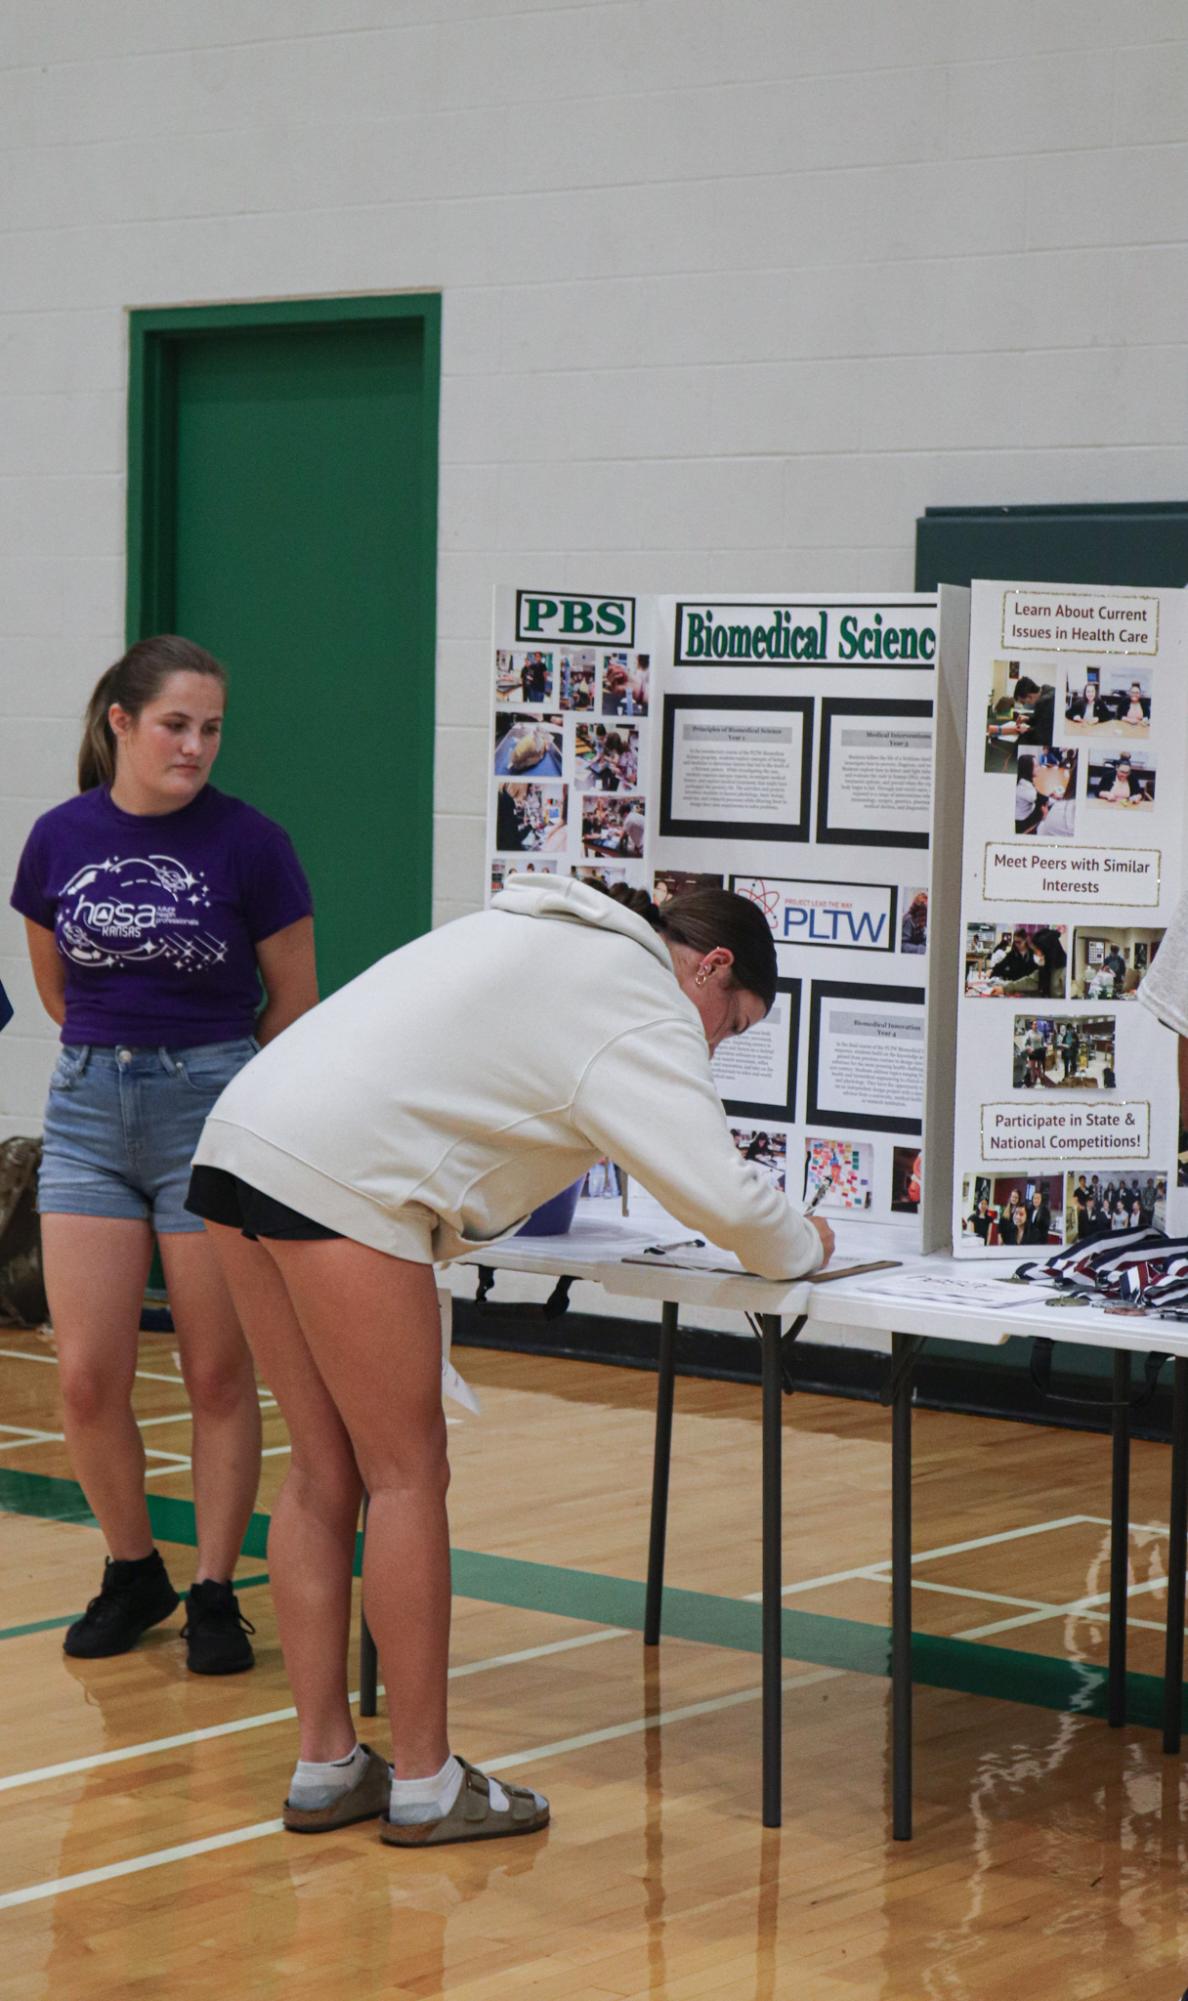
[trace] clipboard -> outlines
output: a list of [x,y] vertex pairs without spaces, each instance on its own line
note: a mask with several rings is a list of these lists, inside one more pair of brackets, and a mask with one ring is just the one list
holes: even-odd
[[850,1264],[846,1264],[836,1269],[827,1268],[808,1274],[808,1281],[813,1284],[821,1284],[879,1271],[901,1267],[902,1261],[897,1259],[880,1259]]
[[[798,1283],[799,1279],[777,1280],[763,1280],[761,1275],[740,1267],[715,1264],[673,1256],[658,1256],[642,1254],[627,1254],[618,1261],[623,1264],[641,1266],[654,1270],[676,1270],[736,1278],[759,1279],[768,1284],[787,1285]],[[827,1269],[803,1275],[809,1283],[820,1284],[887,1269],[899,1268],[902,1261],[895,1259],[879,1259],[853,1263],[844,1263],[837,1269]]]

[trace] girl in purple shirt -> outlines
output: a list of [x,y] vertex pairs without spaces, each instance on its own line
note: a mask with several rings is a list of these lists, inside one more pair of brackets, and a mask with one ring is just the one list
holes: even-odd
[[310,890],[288,837],[276,823],[207,783],[220,741],[227,679],[217,660],[184,638],[161,636],[140,641],[101,677],[89,704],[79,762],[79,794],[39,818],[25,843],[11,900],[26,922],[34,976],[42,1002],[63,1032],[46,1112],[38,1198],[47,1290],[58,1351],[66,1438],[73,1466],[110,1549],[100,1593],[65,1635],[66,1653],[91,1658],[124,1652],[179,1603],[151,1534],[144,1494],[144,1452],[131,1405],[141,1301],[157,1236],[193,1415],[193,1476],[198,1538],[196,1576],[187,1599],[187,1659],[197,1673],[228,1673],[251,1667],[254,1658],[230,1583],[257,1492],[261,1422],[253,1369],[233,1307],[200,1220],[184,1208],[191,1156],[214,1100],[253,1053],[317,1001]]

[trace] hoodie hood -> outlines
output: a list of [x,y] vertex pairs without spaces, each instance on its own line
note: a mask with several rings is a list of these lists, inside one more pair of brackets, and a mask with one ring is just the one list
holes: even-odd
[[572,877],[514,874],[507,879],[505,887],[492,898],[490,909],[518,915],[571,922],[623,935],[638,943],[671,972],[673,968],[671,956],[662,936],[646,920],[604,893]]

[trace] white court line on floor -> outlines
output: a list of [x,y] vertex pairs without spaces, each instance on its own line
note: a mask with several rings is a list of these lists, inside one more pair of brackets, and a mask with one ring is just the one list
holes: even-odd
[[0,1895],[0,1909],[43,1900],[47,1898],[255,1840],[283,1830],[283,1820],[276,1819],[124,1861]]
[[[1106,1606],[1097,1600],[1076,1600],[1044,1610],[1004,1619],[962,1631],[952,1636],[962,1640],[983,1638],[1061,1617],[1099,1618],[1107,1610]],[[1127,1615],[1127,1628],[1163,1632],[1167,1629],[1165,1621],[1144,1619]]]
[[[65,1443],[65,1435],[62,1431],[23,1432],[19,1437],[0,1437],[0,1452],[19,1449],[36,1444],[51,1442]],[[150,1426],[191,1422],[192,1414],[189,1410],[175,1415],[137,1419],[138,1428],[142,1431]],[[189,1455],[156,1450],[145,1446],[146,1457],[173,1461],[178,1467],[188,1467],[193,1463]],[[281,1456],[291,1452],[291,1444],[263,1448],[262,1457]],[[0,1425],[0,1433],[17,1429]]]
[[[873,1582],[888,1587],[891,1582],[890,1561],[849,1569],[782,1587],[781,1597],[786,1598],[805,1594],[840,1583],[855,1581]],[[1011,1597],[970,1587],[953,1586],[912,1576],[912,1588],[942,1594],[971,1597],[989,1602],[1047,1609],[1046,1602],[1028,1598]],[[763,1594],[759,1591],[747,1594],[745,1602],[760,1602]]]
[[[1128,1525],[1129,1531],[1165,1538],[1169,1535],[1169,1525],[1165,1523],[1156,1525],[1138,1523],[1131,1521]],[[1112,1526],[1109,1518],[1087,1515],[1082,1518],[1087,1523],[1108,1528]]]
[[[1156,1577],[1136,1581],[1127,1585],[1127,1599],[1166,1588],[1168,1580],[1164,1574]],[[1097,1605],[1105,1605],[1109,1603],[1110,1595],[1109,1590],[1083,1596],[1077,1603],[1088,1608]]]
[[[915,1553],[911,1558],[913,1566],[949,1556],[1078,1524],[1093,1518],[1081,1516],[1069,1516]],[[805,1579],[781,1587],[781,1597],[801,1595],[835,1584],[858,1580],[888,1582],[890,1577],[891,1561],[889,1557],[851,1568]],[[764,1593],[760,1590],[745,1594],[744,1602],[760,1602]],[[1018,1601],[1038,1604],[1043,1601]]]
[[1028,1608],[1043,1616],[1056,1609],[1046,1601],[997,1593],[969,1587],[962,1587],[932,1580],[912,1578],[912,1590],[976,1600],[989,1603]]
[[[0,1777],[0,1792],[14,1790],[62,1777],[66,1777],[243,1732],[295,1720],[297,1709],[291,1706],[119,1748]],[[457,1680],[628,1636],[628,1629],[606,1628],[451,1667],[448,1679]],[[357,1690],[350,1693],[349,1699],[353,1706],[360,1698]]]
[[[0,1909],[10,1908],[264,1837],[282,1830],[283,1822],[274,1820],[0,1895]],[[698,1716],[759,1699],[762,1690],[757,1688],[592,1732],[486,1762],[485,1769],[494,1772]],[[293,1719],[295,1711],[289,1708],[161,1740],[0,1779],[0,1791],[248,1729]],[[1110,1526],[1103,1518],[1075,1515],[913,1554],[914,1564],[1080,1524]],[[624,1629],[603,1629],[597,1632],[450,1670],[453,1677],[627,1635]],[[967,1630],[956,1637],[969,1639],[1071,1613],[1093,1611],[1093,1602],[1081,1599],[1063,1606],[1039,1607],[1014,1618]],[[786,1586],[783,1595],[795,1595],[859,1577],[886,1581],[887,1561]],[[803,1687],[839,1676],[841,1669],[818,1669],[783,1681],[784,1688]],[[996,1602],[1019,1602],[954,1586],[951,1595],[975,1596]],[[914,1584],[944,1593],[946,1586],[915,1579]],[[1156,1589],[1159,1580],[1148,1580],[1134,1590]],[[1157,1622],[1129,1621],[1158,1629]],[[176,1467],[157,1467],[150,1471],[169,1471]],[[44,1357],[17,1357],[21,1359],[50,1360]]]
[[[282,1820],[274,1819],[26,1887],[0,1895],[0,1909],[9,1909],[267,1837],[283,1830]],[[484,1761],[481,1768],[491,1775],[512,1767],[521,1768],[552,1757],[758,1701],[763,1689],[756,1687],[656,1714],[647,1714],[626,1722]],[[842,1670],[823,1668],[785,1679],[781,1687],[787,1691],[838,1678]]]
[[144,1446],[145,1457],[162,1463],[147,1467],[145,1471],[145,1478],[151,1478],[161,1474],[184,1471],[192,1467],[192,1460],[190,1456]]
[[951,1637],[964,1641],[982,1639],[1068,1615],[1078,1609],[1077,1600],[1063,1605],[1056,1605],[1041,1611],[1023,1613],[962,1630]]
[[[286,1456],[290,1454],[292,1449],[290,1441],[273,1446],[262,1448],[261,1457],[266,1458],[278,1456]],[[462,1420],[450,1417],[446,1417],[445,1421],[448,1426],[461,1424]]]
[[18,1789],[206,1741],[295,1719],[296,1708],[289,1707],[216,1725],[33,1769],[0,1778],[0,1792]]
[[[1076,1616],[1092,1617],[1108,1610],[1109,1593],[1103,1593],[1077,1599],[961,1631],[953,1637],[965,1640],[981,1638],[1043,1622],[1052,1618]],[[1126,1624],[1141,1629],[1165,1631],[1165,1622],[1132,1618],[1128,1614]],[[1149,1588],[1146,1584],[1130,1588],[1128,1597]]]
[[[1062,1604],[1036,1600],[914,1577],[911,1583],[912,1592],[923,1591],[993,1604],[1012,1605],[1027,1609],[1022,1616],[964,1630],[951,1636],[960,1639],[972,1639],[1074,1613],[1090,1615],[1109,1601],[1109,1591]],[[788,1588],[783,1595],[811,1589],[823,1584],[858,1579],[890,1585],[889,1566],[872,1566]],[[1128,1616],[1126,1625],[1138,1629],[1164,1631],[1164,1623]],[[1128,1597],[1160,1588],[1166,1580],[1145,1580],[1129,1587]],[[751,1594],[752,1601],[762,1594]]]
[[[1017,1615],[959,1631],[950,1637],[972,1641],[1050,1619],[1078,1614],[1091,1615],[1098,1606],[1108,1604],[1109,1591],[1063,1603],[1052,1603],[929,1580],[912,1575],[912,1589],[995,1604],[1016,1605],[1025,1609]],[[913,1570],[916,1565],[1073,1526],[1086,1525],[1110,1527],[1109,1518],[1077,1514],[912,1553]],[[891,1580],[890,1558],[800,1581],[781,1587],[782,1598],[807,1594],[841,1582],[866,1581],[889,1584]],[[1162,1588],[1166,1578],[1157,1578],[1128,1586],[1128,1597]],[[1128,1616],[1126,1625],[1141,1630],[1164,1631],[1164,1623]],[[1167,1530],[1130,1524],[1151,1535],[1167,1534]],[[746,1594],[746,1602],[760,1602],[762,1590]]]
[[[149,1417],[137,1417],[136,1422],[139,1430],[192,1421],[192,1412],[187,1409],[180,1412]],[[44,1430],[28,1435],[42,1441],[65,1442],[65,1432]],[[0,1425],[0,1433],[18,1428]]]
[[[865,1579],[885,1568],[889,1569],[889,1558],[885,1565],[880,1562],[855,1567],[798,1581],[781,1587],[781,1597],[790,1597],[804,1594],[836,1584]],[[763,1596],[762,1589],[746,1594],[746,1602],[760,1602]]]
[[[159,1467],[147,1470],[146,1477],[152,1477],[153,1472],[161,1472],[186,1468],[192,1465],[192,1459],[183,1455],[150,1454],[149,1448],[145,1448],[147,1456],[159,1457],[174,1456],[177,1463],[171,1467]],[[291,1452],[291,1443],[287,1443],[262,1448],[261,1459],[277,1456],[288,1456]],[[461,1424],[462,1420],[447,1417],[445,1421],[447,1425]],[[0,1451],[5,1448],[0,1443]]]
[[1083,1524],[1094,1518],[1077,1514],[990,1534],[935,1548],[928,1551],[913,1553],[912,1564],[940,1559]]
[[[46,1364],[55,1367],[59,1366],[56,1354],[39,1354],[23,1351],[0,1348],[0,1357]],[[138,1368],[134,1373],[139,1377],[150,1380],[166,1382],[184,1387],[184,1378],[181,1374],[173,1375]],[[273,1409],[277,1407],[275,1397],[267,1390],[257,1387],[257,1394],[262,1409]],[[171,1422],[176,1420],[168,1416],[137,1420],[142,1424]],[[188,1412],[177,1415],[189,1416]]]
[[[58,1359],[55,1354],[39,1354],[23,1351],[0,1348],[0,1357],[58,1367]],[[135,1377],[184,1386],[184,1378],[179,1374],[166,1374],[141,1368],[134,1370]]]

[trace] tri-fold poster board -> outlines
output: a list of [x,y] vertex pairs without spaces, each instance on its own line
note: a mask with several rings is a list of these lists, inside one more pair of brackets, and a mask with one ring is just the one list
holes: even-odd
[[1178,1108],[1174,1036],[1134,999],[1182,889],[1188,732],[1188,609],[1183,592],[984,582],[931,595],[640,596],[507,588],[495,592],[488,861],[492,891],[515,869],[642,885],[661,903],[687,886],[719,884],[753,899],[776,940],[780,991],[766,1022],[718,1052],[714,1068],[736,1146],[798,1201],[826,1186],[820,1214],[888,1225],[904,1252],[952,1247],[960,1255],[1041,1256],[1062,1243],[1147,1223],[1188,1232],[1188,1188],[1177,1191]]
[[[715,884],[751,897],[767,919],[776,943],[780,991],[766,1022],[719,1051],[714,1068],[736,1146],[797,1201],[825,1188],[818,1213],[894,1225],[906,1252],[921,1247],[934,721],[942,646],[937,596],[638,597],[508,588],[495,593],[489,858],[492,891],[514,870],[641,884],[661,903],[686,887]],[[954,625],[964,646],[962,606]]]
[[1188,610],[1183,592],[981,582],[973,585],[966,754],[952,1231],[958,1254],[1044,1257],[1057,1246],[1152,1225],[1180,1234],[1188,1227],[1188,1190],[1176,1191],[1179,1126],[1174,1035],[1135,999],[1183,887],[1188,706]]

